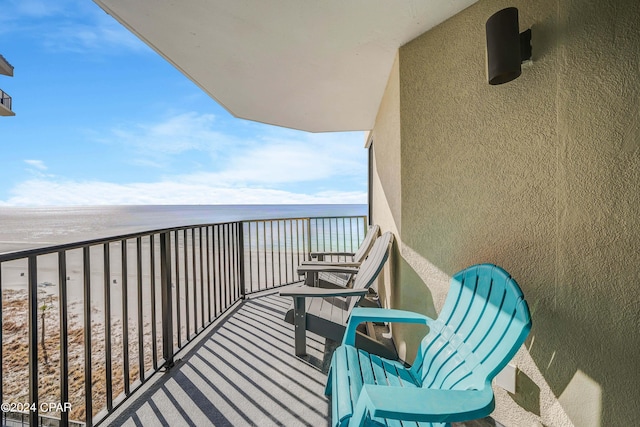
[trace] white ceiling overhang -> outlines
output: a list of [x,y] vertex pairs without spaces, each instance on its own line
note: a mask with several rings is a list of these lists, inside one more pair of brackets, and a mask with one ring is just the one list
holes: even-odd
[[367,130],[372,128],[396,53],[399,47],[477,1],[477,0],[188,0],[93,0],[101,7],[165,58],[236,117],[292,128],[315,132],[330,131]]

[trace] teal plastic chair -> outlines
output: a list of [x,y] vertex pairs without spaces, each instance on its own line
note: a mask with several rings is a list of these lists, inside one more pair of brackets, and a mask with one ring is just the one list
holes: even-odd
[[[491,381],[506,365],[516,353],[528,335],[532,324],[528,307],[520,288],[505,270],[492,264],[481,264],[464,269],[453,276],[448,295],[439,317],[435,320],[420,314],[401,310],[370,308],[356,308],[352,311],[342,344],[333,354],[325,395],[332,395],[332,426],[450,426],[451,422],[467,421],[488,416],[495,407]],[[357,324],[368,321],[385,322],[423,323],[429,327],[429,331],[420,344],[413,366],[407,367],[398,361],[381,358],[356,348],[353,343]]]

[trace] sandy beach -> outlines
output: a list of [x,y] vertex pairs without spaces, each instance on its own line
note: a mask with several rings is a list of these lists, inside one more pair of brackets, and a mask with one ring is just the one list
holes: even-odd
[[[110,293],[110,332],[113,395],[114,401],[124,390],[123,351],[129,352],[129,384],[139,379],[139,339],[138,300],[142,301],[142,323],[144,371],[152,370],[152,318],[151,271],[148,259],[143,259],[142,280],[142,293],[138,296],[135,240],[127,244],[127,308],[128,344],[125,351],[124,344],[121,252],[115,243],[110,251],[111,263],[109,282],[105,284],[104,269],[104,256],[102,247],[91,248],[91,296],[91,318],[93,413],[97,413],[106,406],[105,322],[105,285]],[[4,402],[28,403],[28,335],[28,290],[28,268],[26,259],[2,263],[2,325]],[[58,254],[38,256],[38,305],[39,401],[60,403],[60,324]],[[70,419],[84,421],[85,414],[84,401],[84,278],[82,252],[78,250],[67,252],[68,346]],[[160,313],[159,270],[156,278],[157,346],[160,356],[162,351]],[[184,317],[182,335],[187,336]],[[46,416],[59,416],[59,413],[47,413]]]
[[[29,403],[28,386],[28,336],[25,332],[28,328],[26,293],[22,291],[5,291],[3,297],[3,367],[4,403]],[[41,299],[47,308],[39,314],[38,330],[39,376],[39,403],[60,403],[60,336],[59,307],[57,297],[45,297],[43,292]],[[84,327],[82,317],[76,313],[69,315],[68,334],[69,395],[68,401],[71,405],[70,420],[85,421],[84,397],[84,363],[85,359],[84,344]],[[95,413],[106,406],[105,330],[102,322],[91,322],[93,405]],[[112,322],[111,344],[112,348],[112,385],[114,398],[124,391],[122,324],[119,319]],[[138,354],[139,345],[136,339],[131,339],[127,349],[130,362],[129,380],[132,384],[139,377]],[[145,369],[149,369],[152,365],[151,345],[147,345],[151,340],[150,325],[145,323],[145,332],[144,359]],[[129,330],[130,337],[137,337],[137,328],[130,325]],[[60,417],[60,412],[47,412],[47,416]],[[44,342],[42,341],[43,333],[44,324]]]

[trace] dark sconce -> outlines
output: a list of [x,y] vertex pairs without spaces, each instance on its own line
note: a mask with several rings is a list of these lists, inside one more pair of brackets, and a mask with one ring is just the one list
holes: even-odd
[[504,84],[517,78],[521,73],[521,64],[530,59],[532,54],[531,41],[531,28],[520,34],[519,32],[518,9],[514,7],[509,7],[497,12],[488,19],[486,23],[487,55],[488,82],[492,85]]

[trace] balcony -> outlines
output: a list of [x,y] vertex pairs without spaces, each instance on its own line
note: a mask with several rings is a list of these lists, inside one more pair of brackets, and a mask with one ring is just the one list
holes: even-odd
[[0,75],[2,75],[13,76],[14,72],[14,68],[1,54],[0,57]]
[[[332,349],[337,344],[309,332],[307,340],[307,357],[294,357],[294,328],[282,319],[292,301],[278,295],[276,288],[299,280],[295,268],[312,251],[352,251],[358,247],[366,232],[366,217],[349,217],[276,219],[200,225],[159,230],[24,251],[0,254],[1,326],[2,334],[0,382],[3,426],[178,425],[328,425],[331,409],[323,392]],[[466,426],[496,425],[492,420],[489,424],[470,423]]]
[[8,94],[1,90],[0,91],[0,116],[15,116],[15,114],[12,110],[12,99]]

